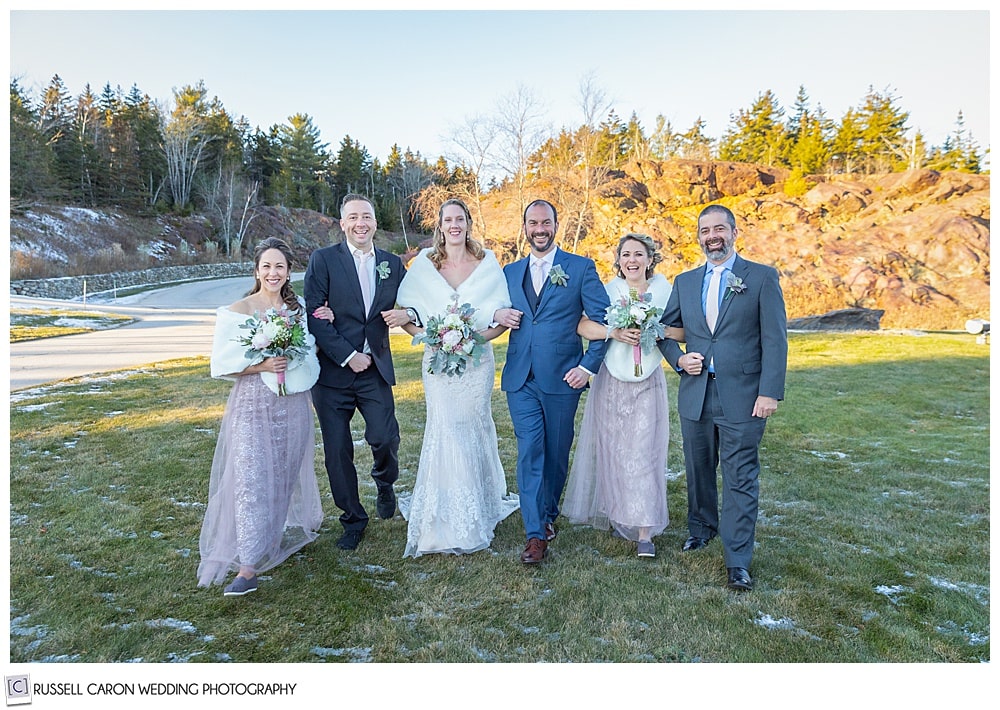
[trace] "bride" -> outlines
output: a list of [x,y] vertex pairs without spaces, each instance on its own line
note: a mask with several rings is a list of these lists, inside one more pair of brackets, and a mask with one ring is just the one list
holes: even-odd
[[[479,365],[470,364],[462,375],[432,374],[427,371],[433,354],[429,346],[425,346],[422,375],[426,404],[426,425],[415,486],[409,505],[401,498],[400,509],[408,521],[407,542],[403,557],[435,553],[464,554],[486,549],[492,541],[496,525],[520,506],[516,495],[508,495],[504,471],[499,458],[495,424],[491,412],[491,399],[495,378],[495,363],[491,341],[505,330],[504,326],[490,326],[495,310],[511,306],[503,272],[493,253],[470,236],[471,215],[463,202],[453,198],[442,205],[432,247],[422,250],[411,262],[399,288],[397,300],[401,308],[414,308],[423,324],[432,316],[444,314],[457,294],[458,304],[469,303],[475,310],[475,327],[486,340]],[[412,335],[422,330],[411,323],[404,328]]]

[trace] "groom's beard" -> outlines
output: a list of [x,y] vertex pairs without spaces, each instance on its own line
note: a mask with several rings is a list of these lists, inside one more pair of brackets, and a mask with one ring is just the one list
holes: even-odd
[[[536,232],[530,235],[529,241],[530,241],[532,250],[539,254],[547,253],[554,242],[555,238],[555,231],[551,232]],[[536,239],[540,237],[547,237],[546,241],[540,245]]]

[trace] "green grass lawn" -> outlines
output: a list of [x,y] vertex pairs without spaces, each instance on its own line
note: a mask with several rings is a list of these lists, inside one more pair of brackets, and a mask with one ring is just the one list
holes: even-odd
[[43,309],[10,309],[10,330],[9,339],[10,343],[73,334],[119,327],[134,322],[133,318],[118,314],[89,311],[74,311]]
[[[13,394],[10,407],[10,661],[111,662],[502,662],[953,663],[976,664],[990,660],[989,353],[966,334],[791,334],[787,395],[765,434],[753,593],[738,595],[727,591],[720,544],[684,555],[686,497],[677,415],[672,413],[668,490],[671,525],[657,541],[657,558],[639,559],[632,546],[603,532],[563,524],[546,563],[526,568],[517,561],[524,539],[519,513],[500,523],[492,549],[461,557],[435,555],[403,560],[406,521],[373,519],[359,550],[347,553],[333,546],[340,530],[318,448],[316,470],[327,516],[320,539],[262,578],[259,592],[236,600],[195,586],[199,534],[217,431],[230,383],[209,379],[207,359],[176,360],[120,377],[66,383]],[[402,435],[399,492],[413,490],[424,419],[418,352],[407,337],[393,336],[399,384],[395,390]],[[497,387],[493,400],[502,457],[513,492],[516,448],[504,397]],[[369,477],[361,493],[373,511],[375,489]],[[363,446],[357,455],[359,471],[367,471],[371,457]],[[504,361],[505,339],[497,343],[497,362]],[[355,439],[362,439],[363,423],[355,418]],[[667,373],[673,403],[677,378]],[[668,687],[655,705],[670,705]],[[713,705],[727,692],[713,688]]]

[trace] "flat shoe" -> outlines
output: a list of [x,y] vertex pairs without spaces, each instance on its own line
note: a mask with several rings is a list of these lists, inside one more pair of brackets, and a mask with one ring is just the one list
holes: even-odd
[[640,541],[637,544],[637,549],[638,557],[644,557],[651,558],[655,557],[655,544],[651,541]]
[[256,575],[248,579],[238,575],[229,585],[224,588],[223,592],[224,596],[241,596],[256,591],[258,587]]

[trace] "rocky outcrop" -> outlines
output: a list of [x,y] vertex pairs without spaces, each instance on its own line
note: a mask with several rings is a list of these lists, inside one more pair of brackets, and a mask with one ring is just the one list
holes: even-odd
[[787,329],[792,330],[821,331],[837,331],[880,330],[880,318],[884,315],[884,311],[871,309],[855,308],[832,311],[825,314],[791,319],[787,323]]
[[806,193],[795,196],[784,193],[788,172],[737,163],[678,161],[663,162],[639,161],[630,164],[600,193],[594,213],[594,226],[581,249],[596,259],[605,276],[609,275],[613,245],[627,231],[645,232],[661,242],[664,259],[660,269],[669,278],[704,261],[695,236],[697,214],[704,205],[716,201],[733,209],[741,231],[736,246],[744,257],[774,266],[780,273],[790,319],[855,308],[884,311],[881,327],[959,329],[968,318],[989,318],[990,262],[989,256],[990,224],[989,176],[921,170],[878,176],[808,176]]
[[[544,181],[530,187],[535,196],[551,198],[559,207],[562,245],[595,258],[603,278],[610,278],[614,246],[626,231],[647,233],[661,242],[664,262],[657,268],[669,278],[704,261],[695,236],[697,214],[704,205],[718,201],[735,211],[739,227],[738,250],[744,257],[774,266],[780,273],[789,319],[851,309],[885,311],[879,323],[886,328],[961,329],[967,319],[990,319],[990,176],[922,170],[876,176],[819,175],[791,181],[787,170],[720,161],[635,161],[608,175],[591,197],[588,211]],[[11,277],[29,276],[34,259],[45,264],[48,275],[115,273],[148,267],[224,261],[209,221],[200,217],[140,217],[66,207],[39,207],[11,216]],[[291,245],[301,269],[314,249],[343,239],[337,219],[311,211],[266,206],[252,224],[244,243],[250,246],[266,236],[281,236]],[[521,214],[514,191],[497,190],[484,203],[485,241],[504,262],[516,256]],[[401,253],[407,249],[405,239],[379,231],[379,245]],[[122,266],[122,258],[143,262]]]

